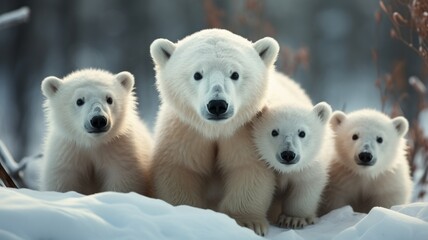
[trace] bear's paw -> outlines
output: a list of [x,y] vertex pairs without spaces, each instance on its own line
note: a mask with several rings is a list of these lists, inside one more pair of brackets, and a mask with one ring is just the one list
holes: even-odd
[[238,217],[240,218],[235,218],[236,222],[241,226],[246,227],[253,230],[257,235],[264,236],[267,234],[269,226],[269,224],[266,218],[262,218]]
[[278,219],[277,224],[280,227],[294,229],[301,229],[308,225],[310,225],[315,224],[318,220],[318,218],[314,217],[298,217],[288,216],[284,214],[281,214]]

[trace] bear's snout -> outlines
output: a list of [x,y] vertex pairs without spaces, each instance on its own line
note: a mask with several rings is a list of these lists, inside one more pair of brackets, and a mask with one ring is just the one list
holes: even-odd
[[210,113],[218,117],[219,116],[223,114],[227,111],[228,107],[228,103],[226,101],[222,100],[212,100],[207,104],[207,108],[209,112]]
[[92,117],[90,121],[91,127],[92,128],[90,132],[93,133],[95,133],[104,132],[108,130],[108,121],[106,117],[101,115],[97,115],[97,116]]
[[298,162],[299,160],[299,159],[295,152],[287,150],[280,153],[281,163],[288,165],[290,164],[294,164]]
[[374,160],[373,155],[369,152],[360,152],[358,155],[358,163],[359,165],[363,165],[370,166],[374,164]]

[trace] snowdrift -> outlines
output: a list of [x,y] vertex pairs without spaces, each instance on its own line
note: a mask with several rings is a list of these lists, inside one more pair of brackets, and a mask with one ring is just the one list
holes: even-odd
[[[204,210],[186,206],[174,207],[160,200],[152,199],[133,193],[122,193],[108,192],[87,196],[72,192],[65,193],[47,192],[41,192],[25,189],[16,189],[0,188],[0,239],[187,239],[266,239],[256,235],[248,229],[238,226],[234,220],[223,214],[208,210]],[[349,206],[333,211],[322,217],[318,223],[301,230],[287,230],[271,226],[267,239],[347,239],[428,239],[428,203],[420,203],[396,206],[390,209],[376,207],[368,214],[355,213]]]

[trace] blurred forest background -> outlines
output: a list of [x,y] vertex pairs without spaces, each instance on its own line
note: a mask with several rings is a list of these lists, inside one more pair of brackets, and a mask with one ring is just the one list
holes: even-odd
[[[281,52],[277,64],[278,69],[290,75],[307,90],[314,102],[328,101],[335,110],[350,111],[366,107],[375,108],[393,115],[406,115],[417,133],[413,133],[411,144],[413,159],[418,154],[426,162],[427,136],[419,131],[420,113],[425,107],[426,92],[423,88],[427,81],[427,66],[419,55],[397,35],[393,11],[403,11],[402,18],[408,17],[409,5],[414,1],[386,0],[382,11],[378,0],[345,1],[341,0],[269,0],[265,1],[249,0],[170,0],[126,1],[113,0],[69,1],[41,0],[36,1],[14,0],[1,0],[0,5],[0,14],[25,6],[31,9],[31,17],[27,23],[0,30],[0,136],[16,159],[40,153],[45,129],[42,105],[43,99],[40,88],[41,80],[50,75],[62,77],[74,70],[87,67],[102,68],[115,73],[126,70],[135,75],[140,114],[149,126],[153,127],[159,102],[156,91],[153,65],[149,51],[150,43],[157,38],[165,38],[175,41],[199,30],[213,27],[226,28],[253,41],[265,36],[275,37],[281,45]],[[420,173],[426,182],[426,170]],[[417,34],[410,31],[410,36],[417,38]]]

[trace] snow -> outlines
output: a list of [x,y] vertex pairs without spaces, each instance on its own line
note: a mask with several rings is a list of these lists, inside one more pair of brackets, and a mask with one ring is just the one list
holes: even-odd
[[107,192],[88,196],[84,196],[74,192],[63,193],[49,192],[41,192],[25,189],[16,190],[1,188],[0,193],[0,239],[241,239],[261,239],[248,229],[239,227],[232,219],[223,214],[216,213],[210,210],[204,210],[186,206],[174,207],[160,200],[152,199],[133,193],[121,193]]
[[[212,211],[185,206],[174,207],[160,200],[148,198],[134,193],[123,193],[107,192],[86,196],[73,192],[62,193],[50,192],[42,192],[26,189],[16,189],[0,188],[0,239],[251,239],[265,239],[254,234],[251,230],[238,226],[234,220],[223,214]],[[395,206],[391,209],[376,207],[368,214],[356,213],[348,206],[335,210],[320,218],[319,222],[302,230],[287,230],[271,226],[267,239],[277,240],[282,239],[386,239],[428,239],[428,202]]]

